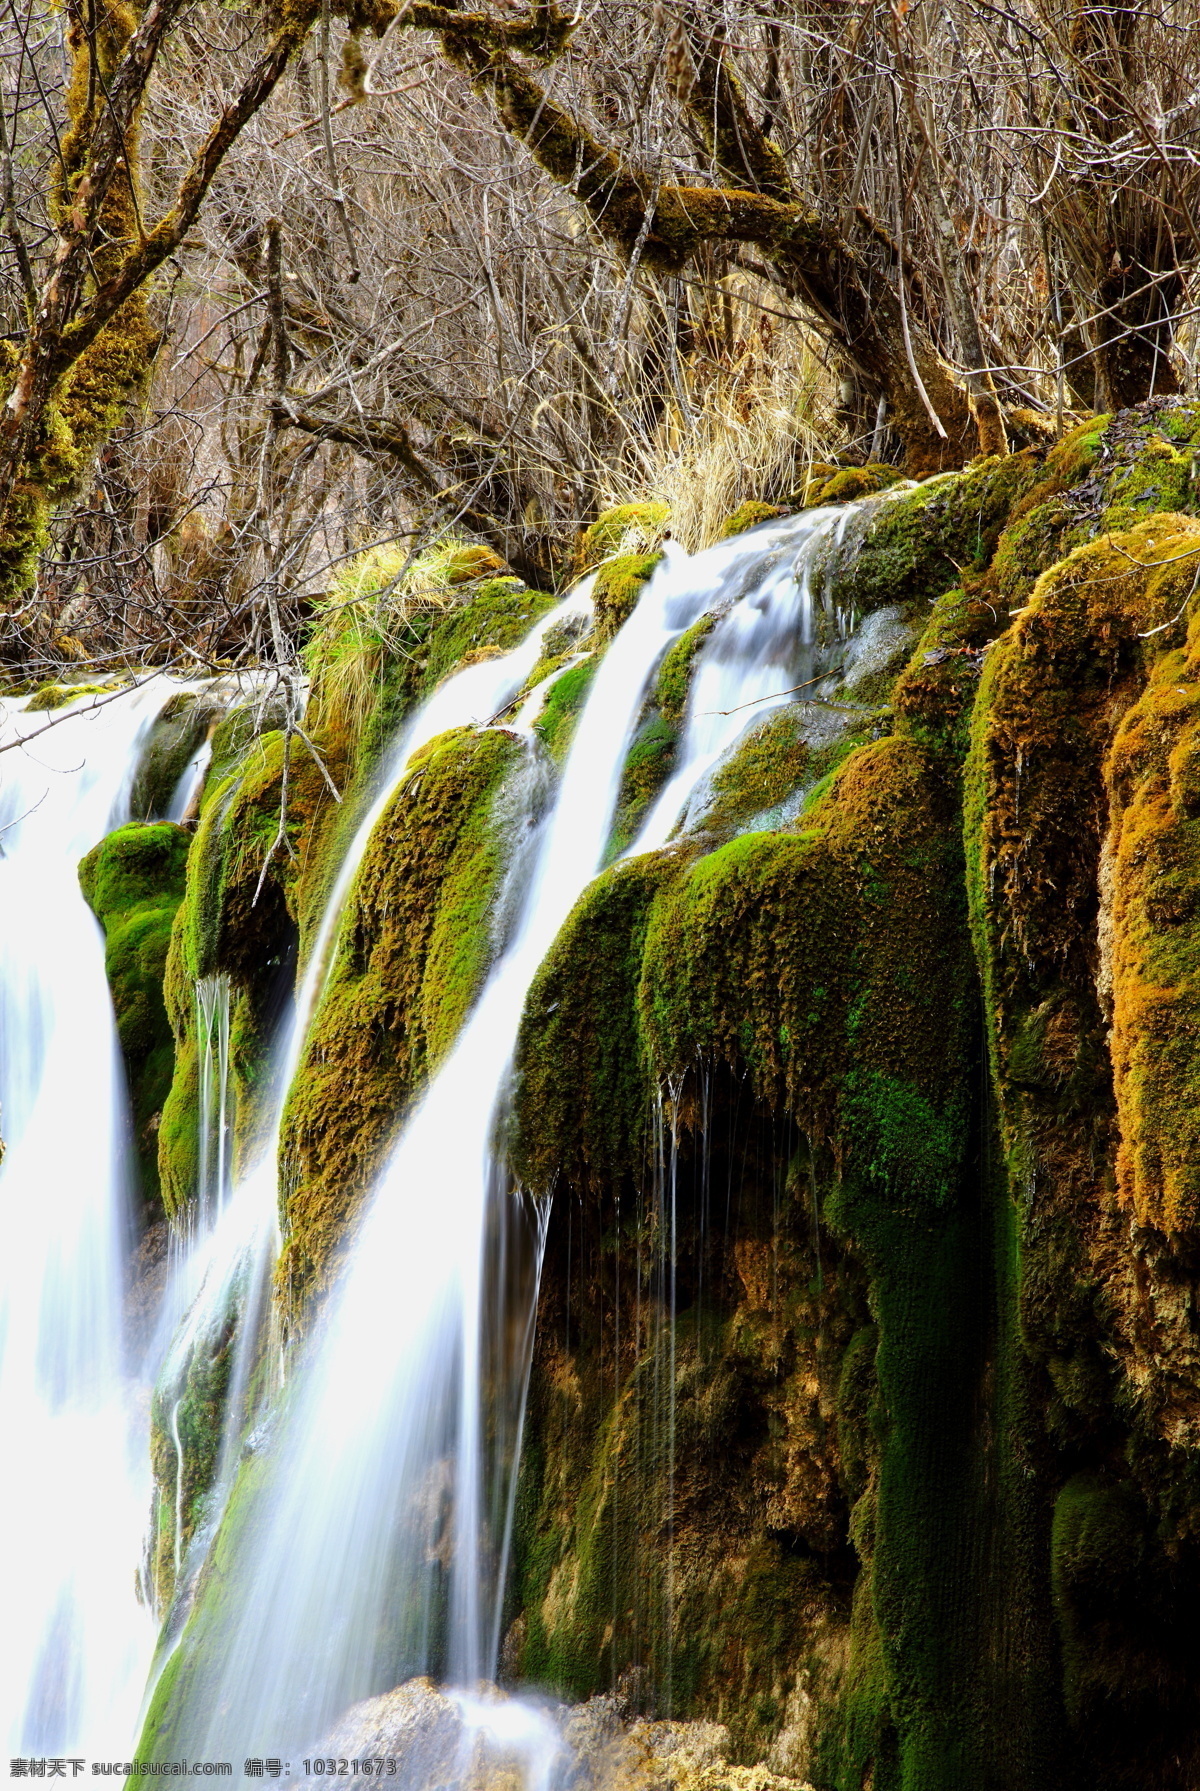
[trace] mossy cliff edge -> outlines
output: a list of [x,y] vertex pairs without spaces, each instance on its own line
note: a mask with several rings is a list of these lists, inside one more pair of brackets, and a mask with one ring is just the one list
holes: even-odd
[[[1083,424],[1046,455],[1029,450],[905,489],[884,477],[811,479],[810,499],[832,503],[871,488],[821,572],[821,589],[855,634],[835,712],[803,702],[752,727],[715,773],[689,827],[658,853],[615,862],[586,890],[533,983],[517,1046],[510,1157],[525,1188],[550,1203],[500,1672],[574,1700],[615,1689],[629,1710],[726,1722],[738,1755],[827,1791],[1187,1790],[1200,1780],[1199,1651],[1192,1614],[1200,1584],[1200,1347],[1194,1299],[1200,1252],[1194,1085],[1200,1078],[1200,732],[1198,408],[1170,400]],[[596,634],[546,650],[565,673],[542,714],[540,751],[497,728],[432,741],[389,807],[364,860],[283,1129],[284,1248],[275,1292],[287,1327],[302,1330],[349,1240],[364,1192],[404,1106],[450,1044],[497,947],[508,858],[504,799],[513,779],[561,760],[597,659],[649,570],[665,518],[624,509],[588,533],[581,557],[601,574]],[[164,1130],[164,1195],[185,1201],[191,978],[227,974],[247,1041],[262,1038],[272,985],[306,947],[348,818],[370,793],[379,743],[408,705],[469,653],[474,603],[528,627],[542,599],[488,579],[448,616],[420,612],[421,656],[393,655],[394,626],[317,653],[307,729],[343,792],[338,805],[298,740],[259,731],[213,771],[191,852],[166,981],[179,1054]],[[672,760],[703,624],[664,660],[630,752],[612,852],[625,845]],[[146,1745],[169,1752],[171,1701],[202,1657],[185,1639],[158,1693]],[[219,1544],[196,1601],[194,1634],[213,1633],[232,1544]],[[292,751],[291,851],[270,857],[286,750]],[[264,1071],[247,1044],[240,1059],[251,1114]]]
[[896,602],[926,616],[909,663],[813,778],[781,719],[753,732],[717,781],[777,806],[788,770],[807,798],[777,832],[736,832],[716,796],[691,837],[608,872],[582,899],[533,987],[521,1036],[514,1158],[528,1186],[554,1192],[520,1492],[505,1671],[578,1698],[613,1684],[646,1708],[728,1721],[741,1754],[826,1787],[1190,1786],[1200,1772],[1197,1647],[1187,1615],[1200,1585],[1195,1527],[1200,1355],[1190,1301],[1198,1267],[1194,1099],[1200,867],[1194,860],[1194,597],[1200,550],[1196,408],[1168,403],[1084,424],[1044,458],[1029,452],[898,493],[856,516],[826,577],[846,612]]

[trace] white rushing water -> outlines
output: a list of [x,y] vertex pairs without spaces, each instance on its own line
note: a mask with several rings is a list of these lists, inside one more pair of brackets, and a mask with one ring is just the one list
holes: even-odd
[[[484,1389],[496,1397],[496,1366],[487,1356],[485,1285],[492,1279],[498,1213],[514,1203],[497,1139],[517,1030],[531,980],[578,896],[603,863],[625,759],[647,688],[666,650],[702,612],[723,602],[734,605],[709,644],[724,708],[786,687],[803,652],[806,585],[795,577],[796,552],[829,521],[826,512],[736,540],[691,559],[672,547],[597,670],[552,807],[535,835],[519,919],[455,1045],[406,1123],[372,1198],[315,1346],[298,1375],[270,1448],[268,1484],[247,1524],[255,1539],[226,1580],[229,1616],[194,1668],[188,1710],[171,1731],[183,1750],[225,1758],[266,1750],[295,1759],[351,1702],[432,1667],[465,1686],[491,1674],[497,1653],[519,1410],[499,1425],[509,1454],[499,1473],[487,1440],[498,1420],[483,1411]],[[691,781],[701,758],[723,749],[709,738],[692,750]]]
[[[326,977],[347,898],[372,834],[411,758],[438,735],[456,727],[486,725],[524,686],[542,654],[546,635],[569,621],[584,623],[590,611],[589,588],[578,588],[541,618],[518,648],[456,672],[401,727],[378,772],[376,793],[356,827],[331,888],[294,1002],[275,1044],[277,1100],[266,1151],[238,1180],[227,1200],[208,1203],[217,1223],[199,1226],[192,1247],[179,1258],[166,1301],[159,1343],[159,1395],[173,1411],[196,1352],[221,1330],[231,1309],[237,1309],[238,1325],[226,1401],[222,1448],[207,1519],[193,1539],[187,1563],[176,1554],[177,1584],[183,1595],[175,1600],[156,1666],[160,1673],[187,1615],[189,1597],[228,1496],[248,1414],[246,1401],[260,1324],[264,1320],[271,1264],[279,1248],[277,1150],[282,1111]],[[213,1142],[228,1122],[224,1110],[225,1076],[213,1079],[218,1090],[215,1127],[202,1128],[200,1204],[209,1188]],[[202,1010],[219,1009],[218,991],[198,987],[197,998]],[[201,1090],[206,1113],[213,1096]],[[222,1162],[221,1188],[231,1166]],[[225,1034],[228,1026],[226,987]]]
[[[227,989],[197,989],[207,1049],[203,1181],[193,1233],[178,1257],[157,1346],[164,1430],[175,1446],[176,1597],[157,1655],[159,1673],[179,1642],[196,1583],[243,1462],[253,1458],[258,1482],[223,1553],[224,1605],[220,1631],[188,1641],[169,1728],[172,1750],[198,1758],[299,1757],[352,1702],[430,1669],[467,1688],[494,1672],[544,1213],[531,1211],[514,1190],[499,1144],[516,1036],[530,982],[574,903],[605,859],[626,756],[662,655],[707,610],[720,618],[698,657],[676,770],[632,848],[644,852],[667,841],[715,763],[797,683],[826,669],[813,633],[819,602],[805,568],[844,512],[817,512],[775,523],[691,558],[672,547],[598,668],[555,792],[531,731],[544,686],[503,724],[526,739],[525,767],[508,788],[512,862],[496,911],[497,960],[457,1042],[404,1124],[308,1355],[293,1366],[275,1414],[245,1441],[278,1235],[275,1148],[281,1111],[320,1000],[362,856],[414,753],[447,728],[495,723],[528,681],[550,630],[589,607],[584,587],[543,618],[518,650],[459,671],[400,730],[342,862],[276,1049],[279,1097],[271,1151],[239,1178],[231,1175]],[[14,1753],[128,1754],[153,1636],[132,1591],[150,1493],[144,1428],[120,1349],[129,1170],[122,1085],[98,928],[77,890],[77,860],[124,815],[139,743],[172,686],[163,684],[69,721],[0,765],[0,1131],[9,1147],[0,1180],[0,1421],[32,1467],[13,1476],[12,1517],[0,1567],[5,1654],[0,1695]],[[236,1311],[239,1316],[216,1485],[188,1551],[179,1548],[183,1479],[178,1420],[189,1361]],[[207,762],[205,745],[181,777],[171,813],[192,811]],[[498,1285],[508,1281],[516,1318],[497,1323]],[[0,706],[0,728],[39,724]]]
[[131,1242],[131,1160],[124,1081],[105,971],[102,933],[79,891],[78,862],[110,829],[126,820],[136,752],[174,686],[159,678],[98,707],[85,698],[52,717],[0,700],[0,745],[28,737],[28,744],[0,754],[0,1133],[7,1149],[0,1170],[0,1428],[6,1463],[0,1555],[0,1721],[13,1755],[79,1754],[127,1745],[154,1641],[152,1618],[135,1599],[135,1571],[150,1493],[143,1415],[122,1347],[125,1277]]
[[721,616],[699,655],[690,688],[677,766],[648,814],[628,856],[651,851],[665,843],[686,813],[691,796],[744,732],[796,698],[794,687],[824,669],[817,651],[815,622],[818,600],[813,587],[814,562],[829,536],[844,527],[847,509],[823,508],[756,529],[750,537],[736,537],[691,561],[692,576],[703,561],[711,598],[702,608],[712,608],[736,583],[749,581],[750,589]]

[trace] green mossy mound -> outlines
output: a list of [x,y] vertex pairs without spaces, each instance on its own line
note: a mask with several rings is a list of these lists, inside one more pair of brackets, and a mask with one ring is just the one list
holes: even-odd
[[787,511],[780,507],[756,500],[748,500],[738,507],[722,524],[717,535],[718,540],[729,539],[767,522],[786,515]]
[[649,1070],[637,1018],[636,993],[651,905],[658,891],[678,872],[671,856],[652,855],[617,865],[590,884],[557,937],[530,988],[516,1048],[517,1086],[513,1163],[521,1183],[537,1194],[551,1193],[561,1173],[573,1186],[593,1192],[600,1186],[634,1177],[643,1165],[650,1095]]
[[[953,939],[958,898],[950,806],[933,765],[913,742],[890,738],[851,754],[798,834],[746,834],[696,863],[651,916],[640,1001],[658,1075],[683,1078],[698,1057],[745,1069],[758,1098],[844,1150],[853,1142],[877,1159],[880,1174],[921,1182],[929,1199],[952,1178],[961,1123],[959,1069],[950,1070],[944,1032],[929,1029],[927,1016],[939,1007],[948,1026],[963,996],[946,987],[947,962],[928,942],[934,904]],[[911,1102],[943,1116],[924,1131],[931,1154],[923,1178],[907,1157],[922,1132],[912,1130]]]
[[480,988],[492,957],[491,909],[506,862],[505,842],[496,815],[498,793],[523,754],[519,740],[503,732],[458,730],[437,738],[418,755],[377,826],[359,869],[329,980],[286,1108],[282,1134],[285,1242],[277,1278],[291,1320],[298,1320],[307,1301],[327,1286],[353,1229],[354,1217],[410,1099],[449,1048]]
[[669,521],[669,508],[666,504],[648,502],[619,505],[605,512],[582,533],[578,553],[578,570],[580,574],[592,570],[607,558],[624,553],[638,552],[645,553],[657,548]]
[[604,562],[596,574],[593,596],[595,607],[595,629],[597,641],[604,642],[610,641],[632,614],[644,587],[662,557],[657,554],[628,554]]
[[848,502],[889,488],[903,481],[904,475],[900,468],[885,463],[873,462],[861,467],[840,467],[828,464],[814,463],[799,495],[799,500],[803,508],[814,508]]
[[577,724],[599,665],[599,657],[592,656],[582,663],[564,672],[549,689],[541,713],[534,725],[539,738],[557,764],[565,762]]
[[36,690],[25,705],[26,712],[46,712],[55,710],[84,697],[110,694],[112,686],[82,683],[76,684],[49,683],[41,686]]
[[1039,479],[1042,467],[1032,450],[1021,454],[979,461],[963,473],[941,475],[887,498],[868,511],[865,531],[850,530],[844,544],[831,550],[829,597],[839,608],[863,614],[888,604],[906,605],[930,602],[961,581],[964,569],[986,569],[1017,502]]
[[[884,717],[866,714],[829,727],[813,726],[814,707],[780,709],[750,729],[712,775],[709,800],[697,824],[714,841],[720,841],[757,823],[757,830],[778,826],[795,817],[803,799],[816,794],[820,786],[852,751],[887,729]],[[822,722],[832,712],[820,710]]]
[[[315,904],[305,898],[328,877],[324,851],[336,807],[324,775],[309,747],[294,737],[286,749],[288,766],[287,816],[283,842],[279,842],[286,737],[281,732],[252,737],[241,750],[240,768],[215,789],[209,789],[189,854],[186,895],[175,920],[165,978],[167,1008],[177,1045],[176,1072],[163,1115],[159,1160],[164,1203],[170,1216],[180,1217],[197,1193],[199,1046],[195,987],[199,978],[226,976],[231,986],[230,1050],[236,1113],[235,1171],[240,1171],[267,1142],[265,1128],[273,1105],[267,1051],[281,1001],[289,991],[301,918],[312,915]],[[336,777],[342,768],[335,746],[319,738],[314,742]],[[242,725],[236,714],[220,727]]]
[[84,895],[105,930],[106,966],[129,1083],[142,1191],[147,1205],[156,1205],[159,1196],[158,1133],[174,1070],[174,1045],[163,994],[164,973],[174,919],[184,895],[186,863],[190,842],[187,832],[169,822],[150,826],[128,825],[107,836],[83,860],[78,870]]
[[606,852],[606,863],[610,863],[632,845],[654,801],[666,783],[674,767],[679,736],[678,727],[652,710],[639,727],[627,753],[611,833]]

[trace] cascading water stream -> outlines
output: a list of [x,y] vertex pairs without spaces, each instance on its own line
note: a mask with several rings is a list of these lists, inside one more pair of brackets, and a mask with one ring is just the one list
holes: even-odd
[[[169,1311],[187,1311],[162,1379],[168,1389],[196,1337],[234,1304],[240,1314],[217,1485],[185,1561],[180,1550],[184,1488],[177,1387],[165,1408],[176,1448],[175,1538],[178,1585],[190,1591],[247,1450],[254,1470],[219,1633],[199,1637],[200,1669],[180,1681],[175,1739],[195,1754],[219,1756],[310,1742],[351,1701],[433,1666],[468,1686],[493,1669],[544,1216],[521,1208],[497,1145],[513,1048],[529,984],[573,903],[604,860],[625,758],[651,677],[667,648],[707,609],[721,618],[698,660],[678,769],[633,849],[648,850],[668,837],[708,772],[744,730],[819,667],[805,562],[835,521],[811,512],[689,559],[673,547],[598,669],[556,797],[545,811],[546,773],[530,740],[515,856],[497,909],[498,959],[474,1011],[398,1140],[312,1349],[271,1421],[244,1447],[251,1370],[277,1237],[274,1153],[231,1187],[225,1165],[227,1063],[220,990],[209,990],[212,1225],[183,1257]],[[126,1749],[151,1636],[128,1591],[150,1484],[128,1447],[133,1434],[118,1340],[125,1247],[123,1101],[98,929],[77,891],[77,860],[124,815],[136,752],[170,685],[64,721],[2,785],[0,891],[5,896],[0,1037],[25,1041],[24,1058],[0,1063],[8,1160],[0,1174],[5,1340],[0,1396],[9,1434],[30,1438],[62,1496],[33,1496],[17,1520],[36,1545],[7,1567],[6,1610],[27,1610],[26,1624],[7,1624],[5,1690],[21,1702],[10,1729],[14,1750]],[[588,602],[582,589],[545,617],[516,652],[464,669],[437,692],[397,738],[335,881],[279,1051],[280,1113],[328,974],[343,909],[369,839],[412,755],[440,732],[501,717],[528,679],[550,629]],[[512,1238],[522,1305],[502,1374],[490,1360],[487,1311]],[[172,808],[195,803],[204,749],[181,779]],[[545,688],[539,687],[507,725],[527,738]],[[505,1405],[484,1437],[484,1385]],[[160,1670],[190,1605],[177,1597]],[[39,722],[4,706],[0,725],[29,731]],[[57,1121],[82,1099],[88,1109],[69,1137]],[[74,1491],[85,1460],[88,1495]]]
[[[208,1198],[213,1141],[227,1128],[221,1093],[210,1126],[203,1126],[199,1202],[216,1215],[216,1224],[199,1224],[194,1246],[179,1259],[158,1341],[159,1389],[172,1411],[195,1353],[235,1312],[237,1321],[218,1466],[206,1520],[194,1535],[186,1563],[180,1559],[176,1514],[176,1591],[155,1666],[160,1673],[187,1615],[190,1594],[229,1494],[248,1415],[247,1398],[253,1361],[266,1308],[271,1263],[278,1249],[277,1149],[284,1105],[327,974],[348,893],[372,834],[411,758],[438,735],[457,726],[484,725],[520,691],[541,656],[546,634],[576,618],[582,624],[590,609],[589,587],[581,586],[544,616],[517,649],[462,670],[443,684],[399,731],[376,778],[377,791],[357,826],[330,890],[297,993],[273,1050],[280,1069],[273,1079],[278,1095],[266,1150],[224,1196],[231,1164],[223,1162],[218,1203]],[[217,1047],[221,1091],[227,1084],[228,985],[197,990],[202,1035]],[[214,1103],[202,1085],[201,1106],[206,1114]]]
[[[499,1632],[505,1538],[489,1529],[481,1392],[485,1380],[483,1302],[489,1218],[514,1203],[497,1138],[516,1035],[530,982],[579,894],[603,863],[624,762],[648,684],[665,651],[700,614],[723,600],[733,602],[732,644],[716,661],[734,667],[720,687],[743,700],[780,691],[796,669],[797,549],[828,525],[827,512],[726,544],[692,560],[672,548],[599,666],[552,808],[542,825],[519,918],[460,1037],[408,1120],[361,1223],[350,1258],[286,1406],[239,1523],[254,1545],[226,1566],[225,1610],[213,1629],[194,1638],[190,1678],[176,1682],[185,1707],[168,1724],[173,1746],[230,1757],[265,1748],[294,1754],[313,1741],[349,1703],[434,1666],[466,1686],[492,1671]],[[501,1428],[510,1450],[519,1435],[519,1408]],[[764,626],[741,620],[756,608]],[[500,1498],[500,1528],[512,1504]]]
[[677,768],[655,802],[627,856],[650,851],[666,843],[704,779],[747,729],[796,699],[796,685],[817,684],[826,668],[815,632],[814,563],[830,536],[844,530],[849,509],[818,509],[755,530],[750,538],[738,538],[699,557],[710,563],[715,597],[724,592],[748,554],[752,555],[754,587],[719,620],[699,656],[690,690]]
[[3,1617],[0,1711],[12,1754],[74,1754],[127,1744],[154,1641],[152,1619],[134,1597],[134,1573],[150,1490],[136,1391],[121,1347],[132,1177],[124,1088],[99,926],[79,891],[78,862],[109,830],[126,819],[136,753],[164,703],[179,687],[157,678],[97,706],[90,698],[65,708],[46,732],[47,717],[0,700],[0,743],[29,739],[0,757],[0,1126],[7,1149],[0,1170],[0,1430],[7,1454],[4,1537],[0,1549],[0,1607]]

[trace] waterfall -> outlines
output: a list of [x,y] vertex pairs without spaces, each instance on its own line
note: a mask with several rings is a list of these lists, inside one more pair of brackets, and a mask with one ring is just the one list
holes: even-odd
[[0,808],[0,1131],[7,1149],[0,1167],[0,1428],[6,1451],[4,1538],[0,1553],[0,1608],[5,1613],[0,1699],[12,1753],[65,1754],[124,1747],[134,1722],[154,1638],[152,1620],[133,1595],[150,1484],[136,1395],[122,1347],[125,1274],[132,1238],[129,1206],[132,1172],[124,1088],[99,926],[82,898],[77,873],[80,858],[127,815],[136,752],[174,686],[157,677],[112,701],[81,699],[51,718],[0,700]]
[[[548,1214],[514,1189],[502,1148],[512,1055],[528,987],[575,901],[606,860],[625,758],[662,657],[703,614],[717,619],[697,658],[677,767],[631,849],[653,850],[687,819],[707,776],[750,725],[836,672],[841,619],[823,612],[814,565],[845,512],[820,512],[780,521],[690,558],[672,546],[599,665],[553,798],[532,728],[549,679],[505,722],[553,627],[590,602],[584,586],[542,619],[518,650],[461,669],[399,731],[340,866],[275,1049],[279,1096],[270,1150],[237,1177],[229,1165],[228,988],[215,978],[196,989],[203,1082],[197,1223],[164,1305],[175,1335],[159,1332],[159,1394],[174,1449],[175,1592],[156,1656],[156,1676],[168,1663],[171,1749],[211,1758],[304,1749],[353,1701],[430,1669],[468,1688],[494,1671],[540,1259]],[[97,927],[76,889],[77,859],[122,818],[137,748],[163,697],[137,692],[91,715],[71,716],[2,778],[3,1038],[28,1040],[23,1060],[0,1063],[5,1298],[1,1392],[9,1435],[53,1438],[61,1475],[18,1521],[37,1542],[18,1571],[5,1552],[7,1609],[28,1609],[31,1622],[5,1642],[18,1653],[13,1749],[127,1748],[151,1642],[149,1619],[131,1600],[126,1634],[115,1582],[132,1583],[150,1482],[129,1446],[139,1424],[131,1414],[119,1349],[126,1169],[122,1092]],[[306,1351],[272,1382],[259,1376],[278,1233],[275,1151],[284,1102],[320,1001],[360,861],[415,752],[447,728],[501,724],[525,741],[525,767],[508,788],[516,849],[495,910],[495,963],[460,1036],[409,1115],[366,1207],[346,1265]],[[216,1481],[188,1547],[182,1545],[185,1469],[177,1414],[192,1353],[232,1323],[234,1342]],[[193,1598],[204,1562],[216,1560],[224,1588],[217,1617]],[[207,759],[203,747],[181,779],[172,810],[192,808]],[[87,1500],[64,1464],[84,1458],[92,1437],[104,1474],[87,1474]],[[674,1289],[674,1202],[664,1224],[663,1291]],[[2,725],[31,732],[37,721],[5,706]],[[60,1124],[85,1101],[80,1125]]]
[[[513,1048],[529,984],[578,896],[603,863],[624,762],[651,679],[668,647],[708,608],[732,606],[709,643],[719,697],[770,698],[794,681],[798,654],[815,664],[811,632],[795,621],[813,608],[808,582],[796,576],[796,554],[831,526],[826,512],[733,541],[692,559],[672,547],[597,669],[552,807],[537,831],[518,919],[458,1040],[409,1117],[374,1191],[346,1266],[260,1460],[246,1462],[244,1504],[222,1565],[224,1601],[219,1623],[192,1638],[193,1659],[175,1683],[184,1707],[166,1725],[174,1747],[229,1758],[268,1744],[296,1756],[351,1702],[431,1668],[466,1686],[493,1672],[499,1639],[506,1537],[531,1327],[518,1324],[505,1375],[496,1376],[487,1297],[502,1249],[523,1250],[535,1268],[524,1276],[531,1319],[540,1221],[512,1189],[500,1142]],[[746,723],[739,717],[718,742],[707,736],[688,755],[689,786]],[[481,1390],[506,1393],[484,1423]]]
[[230,1154],[233,1127],[230,1080],[230,983],[227,975],[215,975],[198,979],[195,993],[200,1060],[198,1147],[198,1186],[196,1196],[196,1218],[205,1229],[224,1208],[229,1190]]
[[[279,1069],[273,1079],[278,1095],[266,1152],[240,1176],[218,1211],[215,1224],[197,1227],[196,1245],[180,1258],[167,1300],[158,1395],[171,1410],[196,1354],[234,1311],[236,1328],[220,1458],[206,1520],[195,1535],[185,1563],[176,1554],[177,1582],[156,1662],[156,1675],[162,1672],[189,1613],[191,1594],[230,1493],[247,1422],[250,1373],[266,1311],[270,1268],[278,1247],[276,1156],[282,1111],[326,977],[347,898],[375,827],[413,755],[441,733],[458,726],[486,725],[522,688],[540,658],[545,635],[571,618],[585,619],[591,604],[586,584],[544,615],[517,649],[463,669],[445,682],[401,727],[375,778],[376,788],[344,854],[311,945],[299,989],[272,1050]],[[197,990],[202,1040],[217,1036],[220,1090],[215,1119],[226,1112],[228,981],[218,977]],[[201,1125],[199,1206],[209,1185],[214,1125]],[[201,1117],[213,1107],[212,1074],[204,1081],[202,1056]]]
[[628,855],[633,856],[665,845],[703,780],[748,728],[805,692],[815,697],[824,676],[834,671],[843,618],[818,641],[814,573],[822,550],[831,535],[841,535],[850,511],[825,508],[755,530],[751,542],[739,537],[700,556],[711,593],[708,609],[715,606],[739,577],[746,578],[746,552],[751,553],[751,589],[721,617],[700,654],[690,687],[679,764],[650,811]]

